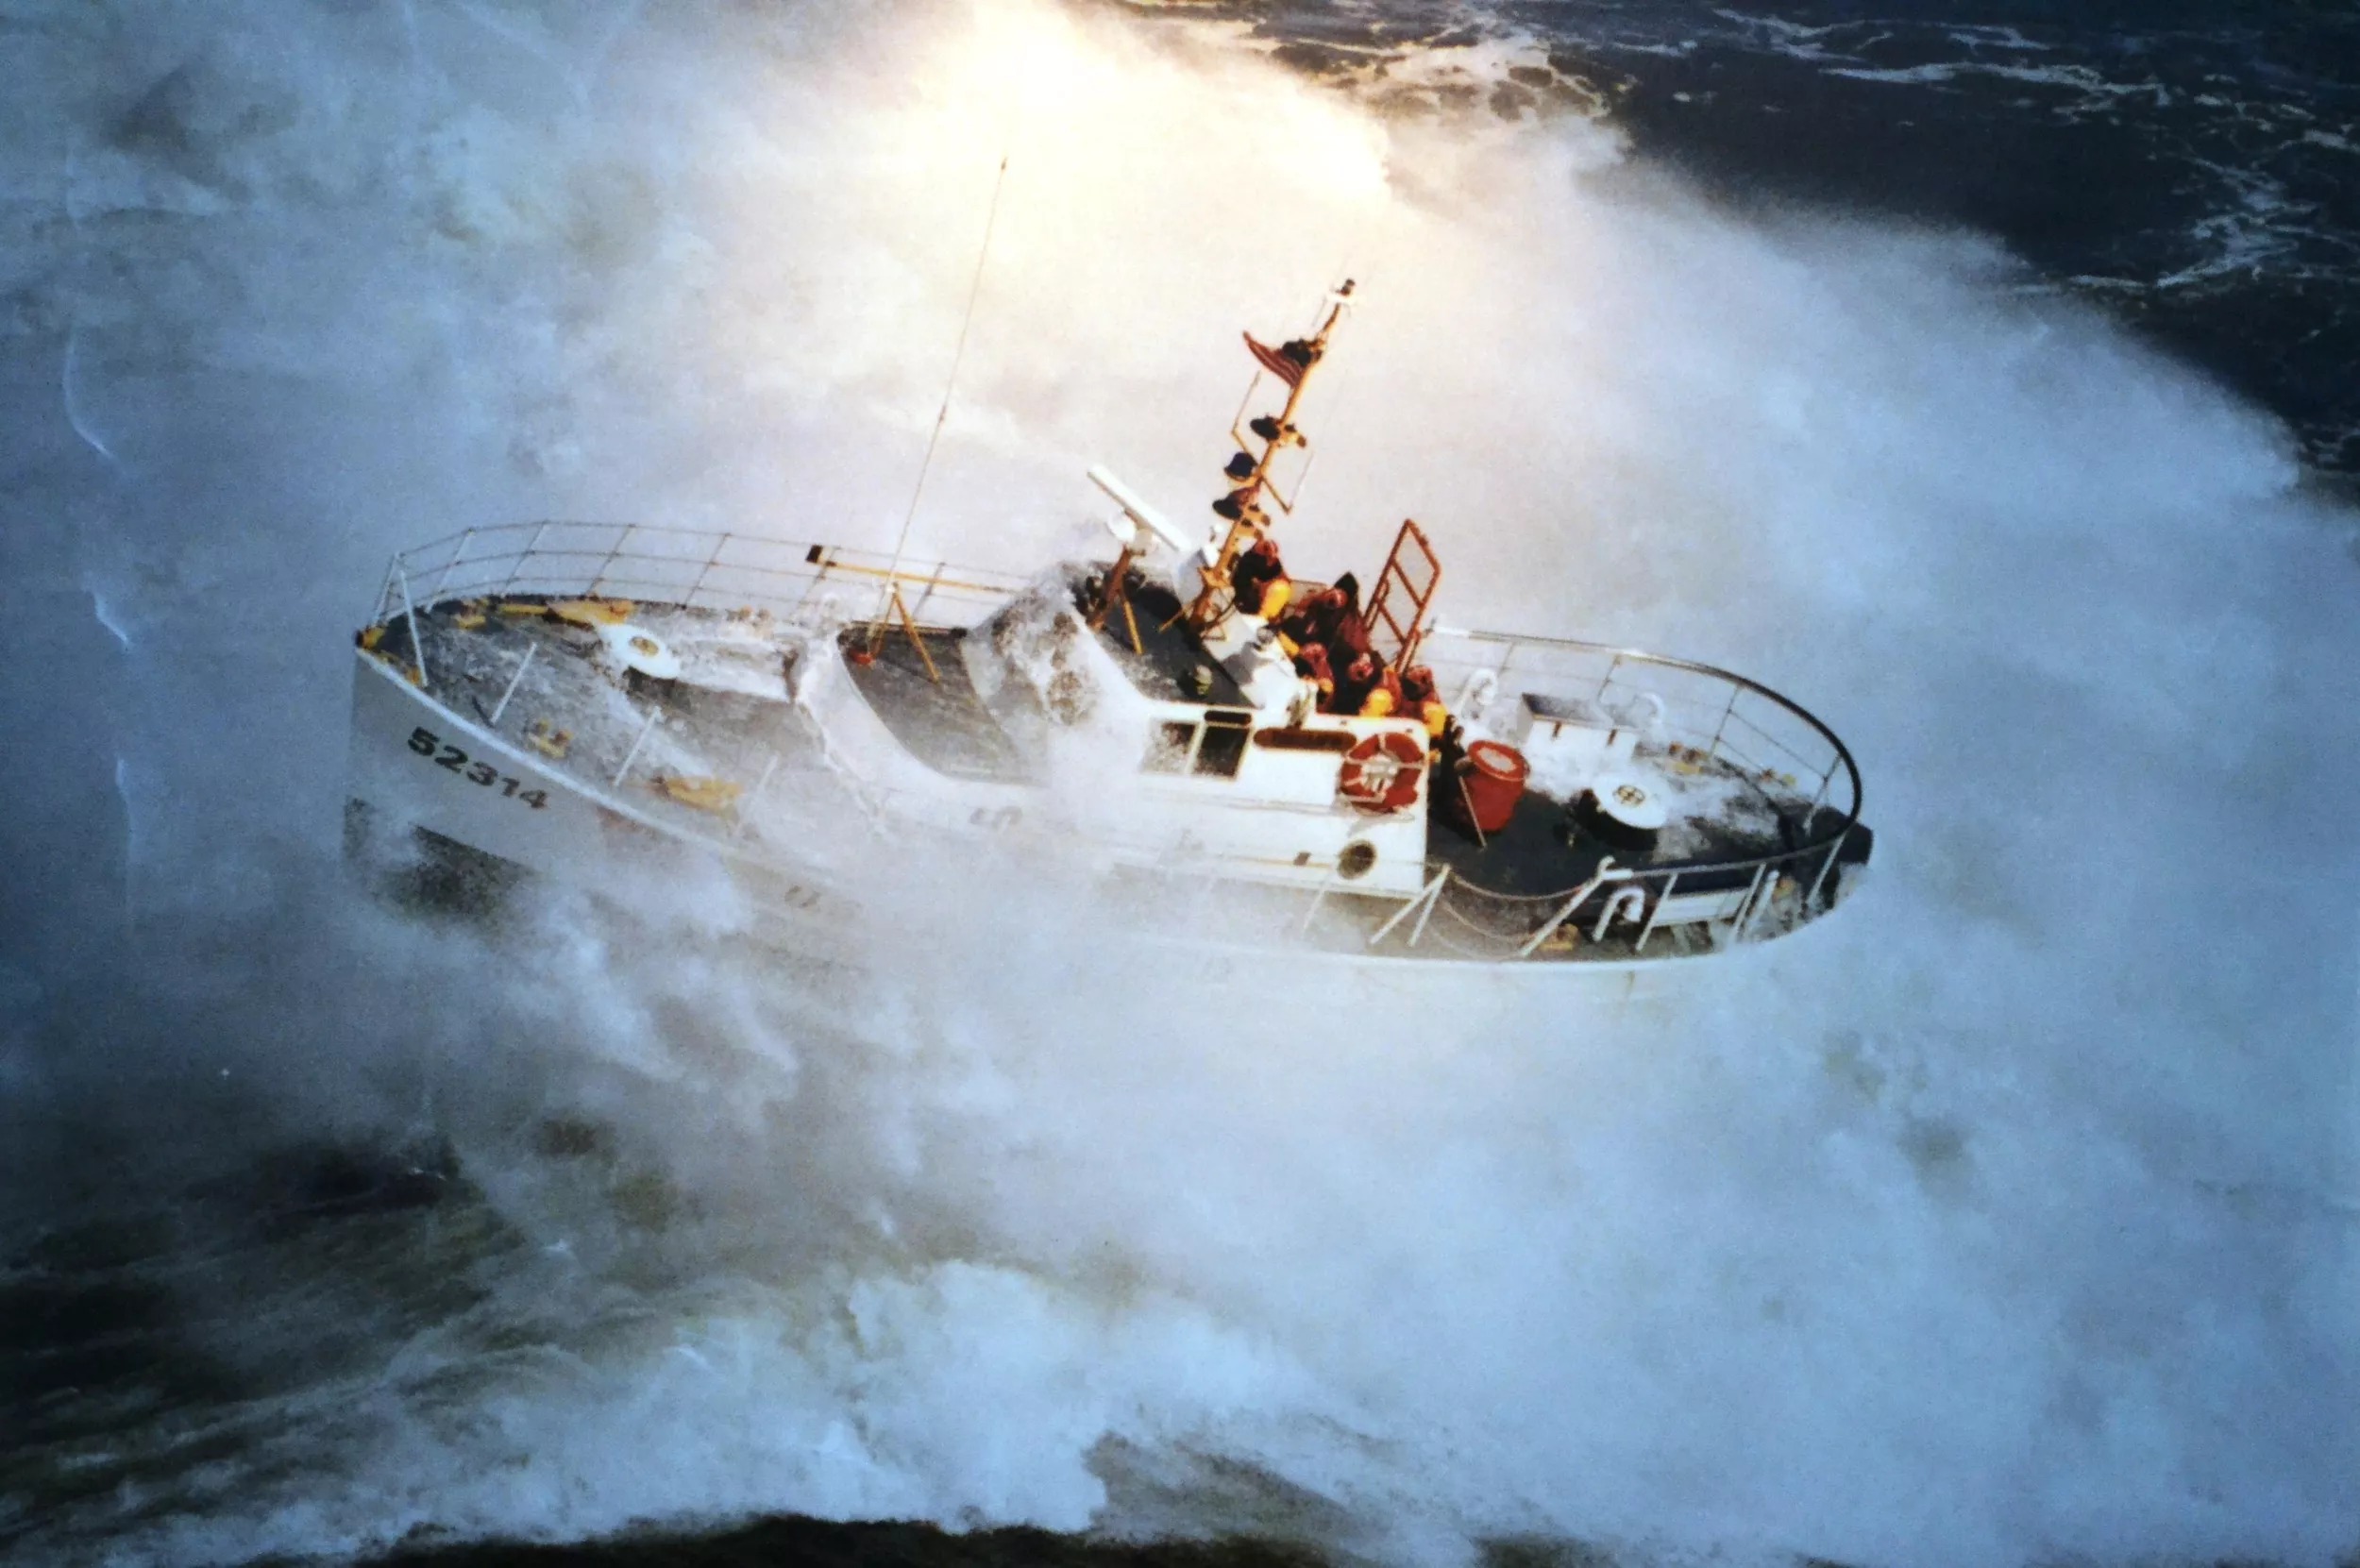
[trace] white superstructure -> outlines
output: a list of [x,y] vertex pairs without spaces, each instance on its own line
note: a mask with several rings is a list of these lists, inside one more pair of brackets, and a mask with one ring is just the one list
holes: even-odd
[[[1441,564],[1418,525],[1406,523],[1367,602],[1303,582],[1271,595],[1247,582],[1247,554],[1273,534],[1277,460],[1306,446],[1293,416],[1350,291],[1346,285],[1313,336],[1256,353],[1257,386],[1284,386],[1283,406],[1240,424],[1217,531],[1176,525],[1103,469],[1088,477],[1117,503],[1114,564],[1061,563],[1028,579],[737,534],[558,521],[470,530],[396,557],[358,648],[351,775],[355,829],[414,835],[450,868],[511,867],[604,886],[622,862],[696,864],[742,886],[787,940],[823,950],[856,934],[876,854],[948,854],[982,840],[1080,858],[1130,910],[1169,917],[1173,936],[1263,945],[1274,936],[1373,957],[1635,962],[1703,953],[1794,929],[1828,910],[1868,851],[1856,767],[1836,736],[1797,706],[1742,678],[1698,665],[1568,641],[1441,629],[1429,615]],[[1323,623],[1344,659],[1356,645],[1446,703],[1335,712],[1322,645],[1297,642]]]

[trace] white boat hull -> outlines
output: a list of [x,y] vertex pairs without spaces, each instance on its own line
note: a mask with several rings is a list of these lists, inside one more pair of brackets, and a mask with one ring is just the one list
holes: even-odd
[[[351,800],[366,811],[374,843],[425,834],[497,864],[504,876],[520,870],[643,911],[639,890],[649,885],[704,887],[741,900],[745,930],[754,940],[801,958],[849,968],[865,968],[875,952],[867,912],[816,869],[734,848],[718,835],[700,841],[637,810],[627,800],[593,798],[562,769],[441,706],[392,665],[364,654],[357,660],[349,761]],[[1290,964],[1349,968],[1375,981],[1419,986],[1413,975],[1454,970],[1557,976],[1545,984],[1617,1003],[1663,999],[1677,988],[1671,975],[1693,967],[1674,960],[1510,965],[1429,954],[1413,958],[1306,946]],[[1192,957],[1212,977],[1267,958],[1271,944],[1144,934]]]
[[422,832],[501,865],[637,904],[636,889],[657,884],[673,890],[702,887],[741,902],[754,937],[825,962],[855,960],[862,912],[828,888],[817,873],[747,852],[719,835],[700,839],[653,819],[624,799],[594,799],[562,769],[438,704],[393,666],[362,654],[356,664],[348,765],[350,798],[369,813],[373,836],[381,840]]

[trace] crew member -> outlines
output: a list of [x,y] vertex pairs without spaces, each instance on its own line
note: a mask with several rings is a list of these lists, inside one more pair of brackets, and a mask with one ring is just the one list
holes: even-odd
[[1437,694],[1433,673],[1428,666],[1415,666],[1401,672],[1400,684],[1405,714],[1421,718],[1427,729],[1430,749],[1439,746],[1449,728],[1450,718],[1447,709]]
[[1313,645],[1325,646],[1345,608],[1345,597],[1336,588],[1327,588],[1306,596],[1292,603],[1275,623],[1284,648],[1291,656]]
[[1365,620],[1361,613],[1357,577],[1347,571],[1338,579],[1334,591],[1342,598],[1342,608],[1326,638],[1332,657],[1349,662],[1364,654],[1374,657],[1374,649]]
[[1318,643],[1310,643],[1302,647],[1294,657],[1294,666],[1299,676],[1312,682],[1318,692],[1317,706],[1321,712],[1330,711],[1336,689],[1336,681],[1324,646]]
[[1357,580],[1347,572],[1331,587],[1303,597],[1281,619],[1277,628],[1290,652],[1316,642],[1326,647],[1332,660],[1345,664],[1361,653],[1373,651],[1370,636],[1359,609]]
[[[1374,696],[1382,692],[1383,667],[1373,653],[1365,651],[1346,658],[1337,683],[1332,713],[1381,717],[1383,714],[1369,714],[1366,710]],[[1343,656],[1332,648],[1328,653],[1331,661]],[[1389,699],[1385,711],[1391,711]]]
[[1266,535],[1239,556],[1231,567],[1231,582],[1235,606],[1242,614],[1271,620],[1283,613],[1292,594],[1292,584],[1285,571],[1275,541]]

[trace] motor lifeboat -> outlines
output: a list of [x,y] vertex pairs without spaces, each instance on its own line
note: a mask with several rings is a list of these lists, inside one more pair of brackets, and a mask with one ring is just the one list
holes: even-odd
[[468,529],[396,555],[355,646],[348,843],[378,865],[394,844],[414,885],[477,900],[528,873],[609,891],[633,868],[694,867],[733,882],[778,941],[821,953],[858,953],[877,857],[1003,851],[1077,857],[1127,920],[1175,940],[1266,952],[1273,941],[1370,964],[1541,964],[1614,969],[1705,956],[1798,932],[1834,910],[1857,884],[1872,851],[1855,759],[1826,723],[1764,684],[1704,663],[1554,635],[1446,626],[1434,615],[1443,558],[1424,525],[1406,519],[1369,582],[1292,576],[1293,514],[1311,444],[1297,420],[1353,299],[1350,282],[1327,296],[1308,332],[1273,346],[1247,335],[1252,376],[1219,494],[1201,526],[1174,521],[1102,467],[1086,476],[1110,504],[1108,555],[1011,572],[743,533],[548,520]]

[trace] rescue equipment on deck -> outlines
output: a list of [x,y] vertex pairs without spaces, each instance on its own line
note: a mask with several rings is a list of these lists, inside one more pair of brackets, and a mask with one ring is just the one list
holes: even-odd
[[1458,770],[1458,801],[1449,803],[1479,832],[1487,835],[1498,833],[1508,825],[1524,792],[1530,767],[1524,756],[1513,748],[1500,742],[1485,739],[1472,743]]
[[720,813],[731,810],[743,791],[741,784],[712,777],[667,774],[659,779],[660,788],[672,800],[703,811]]
[[621,599],[608,600],[585,599],[558,601],[548,606],[548,613],[568,623],[590,628],[623,625],[631,619],[636,607],[631,601]]
[[610,658],[626,670],[658,681],[677,680],[683,672],[682,659],[661,638],[640,626],[627,622],[598,627],[600,639]]
[[1340,794],[1357,808],[1373,815],[1402,811],[1416,801],[1424,762],[1424,749],[1411,736],[1394,730],[1367,736],[1348,750],[1339,778]]
[[1586,795],[1589,801],[1598,816],[1629,832],[1651,835],[1664,827],[1670,818],[1664,799],[1633,778],[1618,777],[1594,782]]
[[565,760],[573,739],[573,733],[568,729],[561,729],[546,718],[535,718],[529,727],[525,738],[533,749],[552,760]]

